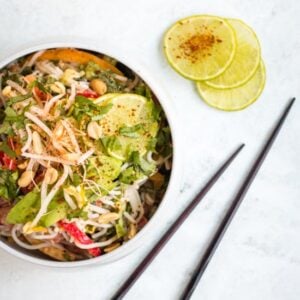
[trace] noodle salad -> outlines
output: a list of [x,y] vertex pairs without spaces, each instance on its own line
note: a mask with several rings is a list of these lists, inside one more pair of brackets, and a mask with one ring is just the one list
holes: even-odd
[[11,63],[0,71],[0,239],[29,250],[38,250],[55,260],[70,261],[92,258],[112,251],[133,238],[143,227],[155,212],[167,187],[172,165],[172,147],[170,130],[163,112],[151,90],[136,74],[122,64],[107,56],[71,48],[57,48],[37,52],[21,58]]

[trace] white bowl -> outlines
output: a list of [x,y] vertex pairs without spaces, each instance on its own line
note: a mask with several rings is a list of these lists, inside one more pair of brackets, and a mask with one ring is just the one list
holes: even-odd
[[78,48],[97,52],[111,56],[130,68],[144,80],[152,90],[158,99],[164,111],[170,127],[171,131],[173,146],[173,160],[170,180],[165,194],[156,212],[142,230],[134,238],[115,250],[102,256],[85,260],[70,262],[61,262],[48,259],[41,255],[36,251],[32,251],[21,248],[16,245],[12,245],[0,240],[0,248],[17,257],[32,263],[53,267],[75,267],[108,263],[119,259],[127,255],[143,244],[147,244],[147,237],[150,232],[156,232],[161,233],[160,227],[163,223],[163,216],[168,214],[168,204],[178,196],[180,188],[181,171],[182,154],[180,150],[181,145],[180,140],[180,129],[177,125],[180,123],[169,98],[159,82],[150,75],[146,69],[136,62],[134,58],[128,60],[128,53],[118,53],[118,47],[100,47],[90,43],[58,42],[47,43],[27,48],[12,55],[0,62],[0,70],[14,60],[30,53],[44,49],[66,47]]

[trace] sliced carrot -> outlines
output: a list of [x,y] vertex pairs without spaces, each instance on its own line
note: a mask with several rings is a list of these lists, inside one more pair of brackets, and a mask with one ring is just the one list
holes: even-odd
[[61,60],[67,62],[73,62],[83,64],[87,63],[90,61],[92,61],[99,65],[102,69],[106,70],[110,70],[117,74],[122,75],[122,73],[114,66],[108,62],[94,55],[87,52],[71,48],[60,48],[56,49],[46,50],[42,55],[38,57],[38,60]]

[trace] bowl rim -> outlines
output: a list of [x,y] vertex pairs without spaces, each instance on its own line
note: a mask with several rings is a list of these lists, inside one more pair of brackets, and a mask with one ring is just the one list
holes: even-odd
[[162,216],[168,203],[168,199],[178,195],[180,190],[181,178],[180,147],[181,149],[180,136],[180,129],[174,117],[178,118],[174,107],[168,99],[170,98],[162,84],[152,76],[145,66],[135,60],[129,58],[128,53],[125,55],[116,51],[117,47],[108,46],[107,44],[100,46],[91,42],[74,42],[56,42],[40,43],[23,49],[14,53],[1,60],[0,65],[0,70],[11,62],[33,52],[53,48],[74,48],[101,53],[107,55],[116,59],[132,70],[143,79],[155,94],[165,114],[171,130],[173,148],[172,169],[168,186],[164,195],[155,213],[144,227],[134,238],[113,251],[102,256],[78,261],[64,262],[44,259],[40,257],[35,257],[27,254],[8,245],[4,241],[0,240],[0,248],[20,259],[42,266],[62,268],[71,268],[98,264],[97,265],[109,263],[117,260],[131,253],[142,244],[142,240],[145,240],[147,235],[156,228],[162,223]]

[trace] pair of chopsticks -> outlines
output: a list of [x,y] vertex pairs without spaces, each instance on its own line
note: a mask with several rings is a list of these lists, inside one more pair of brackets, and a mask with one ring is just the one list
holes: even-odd
[[[204,254],[191,277],[189,282],[180,299],[185,300],[190,299],[197,285],[205,271],[208,265],[223,237],[231,222],[235,214],[260,168],[279,132],[296,98],[292,98],[288,104],[267,141],[254,163],[224,217],[208,246]],[[116,300],[122,299],[154,259],[156,256],[177,230],[211,188],[217,181],[231,163],[240,152],[244,146],[242,143],[234,152],[223,164],[202,189],[193,200],[185,209],[165,233],[123,284],[114,295],[111,299]]]

